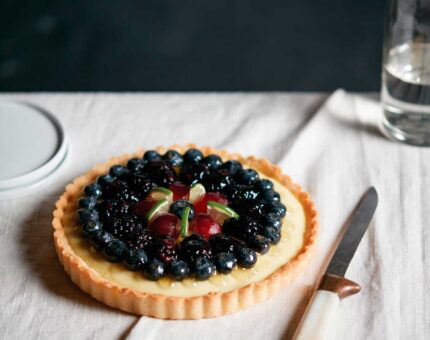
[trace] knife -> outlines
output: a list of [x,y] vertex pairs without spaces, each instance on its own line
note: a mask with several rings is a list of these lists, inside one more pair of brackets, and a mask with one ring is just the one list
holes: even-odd
[[317,289],[314,294],[294,335],[293,339],[298,340],[318,340],[327,339],[327,332],[330,326],[331,321],[335,315],[336,308],[342,299],[359,292],[361,288],[358,284],[345,278],[344,275],[365,232],[371,220],[376,208],[378,201],[378,196],[375,188],[371,187],[363,196],[359,203],[353,212],[347,224],[346,230],[324,274],[321,279]]

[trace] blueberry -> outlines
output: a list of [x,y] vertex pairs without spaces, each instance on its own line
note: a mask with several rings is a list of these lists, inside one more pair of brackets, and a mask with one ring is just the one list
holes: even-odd
[[93,183],[88,185],[84,188],[84,191],[87,196],[97,197],[101,196],[102,192],[102,188],[99,184],[95,183]]
[[189,239],[185,238],[181,243],[178,252],[179,258],[189,264],[193,263],[196,259],[200,257],[204,257],[211,258],[212,254],[209,244],[204,240],[197,239],[197,238],[193,239]]
[[263,216],[261,220],[262,224],[266,227],[272,227],[276,229],[280,229],[282,225],[282,219],[278,214],[274,213],[268,213]]
[[209,166],[210,169],[215,169],[219,168],[222,164],[222,162],[221,158],[217,155],[212,154],[207,156],[203,159],[203,163]]
[[254,250],[250,249],[246,247],[240,247],[236,253],[235,253],[237,260],[238,265],[243,268],[250,268],[254,266],[257,260],[257,256]]
[[216,266],[217,271],[224,274],[228,274],[229,273],[233,270],[237,263],[237,259],[235,258],[234,254],[230,253],[218,253],[214,258],[214,262]]
[[265,229],[264,227],[263,235],[269,239],[272,244],[278,244],[281,238],[281,234],[280,230],[273,227],[266,227]]
[[151,280],[157,280],[163,276],[165,272],[165,267],[163,263],[157,259],[151,259],[144,267],[143,272],[145,276],[146,277]]
[[80,198],[78,204],[80,208],[93,209],[96,205],[97,201],[95,197],[94,197],[85,196]]
[[175,150],[168,150],[162,157],[162,159],[169,161],[173,166],[178,167],[176,166],[181,166],[183,162],[183,159],[179,152],[178,152]]
[[107,260],[111,262],[115,262],[121,260],[127,249],[126,245],[120,240],[115,239],[105,247],[103,251],[105,256]]
[[115,165],[110,168],[109,173],[112,177],[119,178],[120,178],[128,174],[129,173],[129,169],[121,165]]
[[264,254],[268,252],[270,248],[270,240],[264,236],[260,235],[254,235],[246,239],[246,244],[252,249],[261,254]]
[[262,191],[269,190],[273,190],[273,184],[270,180],[266,179],[262,179],[255,181],[254,185],[256,189]]
[[235,179],[241,184],[244,184],[249,185],[255,182],[259,178],[258,174],[255,170],[251,169],[244,169],[236,173]]
[[81,228],[84,235],[86,237],[90,236],[101,230],[101,223],[98,221],[94,220],[90,220],[88,221],[83,223]]
[[188,236],[182,240],[181,245],[181,247],[185,247],[189,245],[203,245],[203,246],[207,244],[206,240],[200,235],[198,234],[190,234],[192,235]]
[[161,160],[161,156],[160,155],[157,151],[151,150],[144,152],[143,160],[146,162],[150,162],[157,161]]
[[103,175],[98,177],[97,179],[97,183],[103,188],[105,188],[110,184],[114,182],[115,178],[108,174],[107,175]]
[[81,223],[83,223],[91,220],[95,221],[99,219],[99,215],[97,211],[94,209],[86,209],[82,208],[77,211],[78,216]]
[[201,162],[203,158],[203,156],[202,152],[196,149],[190,149],[186,151],[183,157],[184,163],[189,164],[196,164]]
[[184,166],[181,173],[181,179],[185,184],[192,185],[196,183],[203,183],[205,180],[210,174],[210,170],[208,164],[199,163],[195,164]]
[[189,268],[186,262],[179,260],[171,263],[169,267],[169,274],[171,278],[178,281],[182,280],[189,275]]
[[124,263],[127,268],[132,271],[136,271],[142,269],[144,266],[146,262],[147,264],[148,258],[146,252],[142,249],[140,250],[134,249],[132,250],[127,250],[124,255]]
[[143,159],[139,158],[131,158],[127,163],[127,168],[132,172],[139,172],[143,170],[144,168],[145,163],[144,163]]
[[221,253],[233,253],[237,250],[238,244],[232,239],[228,236],[222,233],[212,236],[209,240],[209,241],[212,252],[216,254]]
[[216,269],[214,263],[206,257],[198,257],[194,262],[192,266],[192,271],[197,279],[200,280],[205,280],[214,274]]
[[266,190],[261,193],[260,197],[265,203],[280,202],[280,197],[279,193],[269,189],[270,190]]
[[113,240],[113,238],[111,234],[107,232],[102,230],[90,236],[90,242],[93,247],[97,250],[101,250],[103,249],[110,244]]
[[180,200],[173,202],[170,207],[169,210],[172,214],[175,214],[180,220],[181,218],[185,208],[189,206],[190,210],[188,217],[188,221],[193,219],[195,215],[195,211],[193,206],[189,201],[185,200]]
[[234,175],[239,171],[243,169],[241,163],[235,160],[229,160],[221,165],[220,168],[227,171],[228,174],[232,176]]
[[286,214],[287,209],[286,208],[282,203],[278,202],[273,202],[267,207],[268,211],[268,212],[277,214],[279,216],[282,218],[284,218]]

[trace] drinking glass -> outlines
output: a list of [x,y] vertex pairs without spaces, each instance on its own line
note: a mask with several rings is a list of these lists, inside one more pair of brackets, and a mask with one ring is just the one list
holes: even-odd
[[381,129],[390,138],[410,144],[425,146],[430,146],[430,0],[389,0],[386,14],[383,55],[382,84],[381,97],[383,112]]

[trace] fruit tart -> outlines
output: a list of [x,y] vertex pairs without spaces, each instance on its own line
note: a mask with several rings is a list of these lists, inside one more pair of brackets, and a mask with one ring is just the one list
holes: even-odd
[[308,261],[316,240],[317,228],[317,214],[309,195],[305,193],[275,166],[265,160],[242,156],[211,148],[188,145],[139,152],[116,157],[105,163],[99,164],[69,184],[56,204],[53,221],[55,246],[60,260],[73,282],[99,301],[128,312],[160,318],[181,319],[192,319],[218,316],[233,312],[270,298],[300,274]]

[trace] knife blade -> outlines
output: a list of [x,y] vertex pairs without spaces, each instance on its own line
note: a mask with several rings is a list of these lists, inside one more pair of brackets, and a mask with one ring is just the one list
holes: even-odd
[[325,273],[322,277],[316,290],[297,328],[293,338],[296,340],[311,340],[325,339],[333,317],[340,300],[354,294],[358,293],[361,289],[358,284],[345,278],[344,276],[348,267],[373,216],[378,203],[378,196],[375,188],[371,187],[366,192],[351,215],[347,223],[346,229],[339,244],[330,261]]

